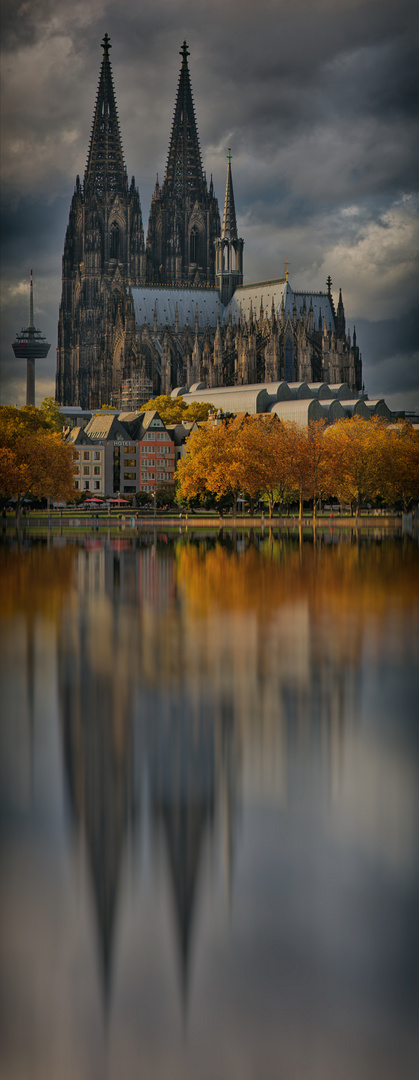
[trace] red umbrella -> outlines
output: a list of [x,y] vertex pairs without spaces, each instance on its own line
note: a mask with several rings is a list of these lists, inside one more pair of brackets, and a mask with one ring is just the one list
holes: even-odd
[[120,498],[113,498],[108,500],[110,504],[111,503],[120,504],[124,504],[128,505],[128,500],[127,500]]

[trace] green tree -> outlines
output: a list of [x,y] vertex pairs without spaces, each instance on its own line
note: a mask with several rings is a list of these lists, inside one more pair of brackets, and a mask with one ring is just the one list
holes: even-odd
[[63,432],[64,420],[63,415],[61,414],[59,405],[52,396],[44,398],[40,406],[40,412],[47,423],[49,428],[54,431],[59,432]]

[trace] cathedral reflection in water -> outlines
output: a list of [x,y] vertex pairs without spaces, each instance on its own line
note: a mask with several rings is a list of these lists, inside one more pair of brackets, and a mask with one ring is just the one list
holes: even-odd
[[0,954],[2,1021],[0,1072],[12,1080],[73,1080],[74,1076],[130,1080],[144,1074],[150,1080],[242,1080],[243,1076],[361,1080],[417,1077],[417,1061],[419,861],[417,843],[419,761],[417,731],[419,612],[419,551],[412,538],[320,536],[300,539],[276,531],[194,536],[190,525],[172,538],[153,528],[131,539],[27,540],[0,545],[0,658],[2,693],[0,728],[1,921]]
[[[310,596],[282,597],[275,588],[268,603],[266,593],[276,576],[270,558],[257,568],[251,594],[235,605],[247,572],[254,573],[259,554],[246,537],[241,554],[217,544],[206,554],[199,545],[179,545],[175,560],[171,545],[159,544],[136,548],[125,542],[78,549],[75,559],[75,589],[72,603],[62,615],[59,634],[59,688],[65,768],[72,811],[88,852],[106,999],[109,993],[115,924],[124,854],[143,814],[151,832],[151,847],[163,837],[171,888],[180,966],[180,987],[186,1001],[194,924],[198,920],[200,865],[216,843],[222,850],[227,904],[232,883],[237,818],[243,784],[255,799],[260,792],[287,804],[287,773],[290,757],[318,754],[329,763],[331,785],[338,783],[345,714],[355,715],[359,627],[354,627],[341,645],[339,658],[321,650],[321,620],[315,620]],[[204,591],[211,560],[216,567],[223,562],[229,586],[207,598]]]

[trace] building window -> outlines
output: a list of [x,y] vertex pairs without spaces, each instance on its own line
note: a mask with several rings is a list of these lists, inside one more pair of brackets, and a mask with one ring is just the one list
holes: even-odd
[[285,348],[285,380],[289,382],[293,382],[293,343],[291,338],[287,338]]
[[94,466],[94,475],[100,475],[100,466]]
[[124,479],[127,480],[134,480],[136,476],[136,473],[131,471],[127,472],[124,472]]
[[100,456],[101,456],[99,451],[95,451],[94,454],[94,459],[95,461],[100,460]]
[[74,460],[79,461],[80,456],[79,453],[80,452],[74,452]]
[[114,222],[111,227],[110,242],[110,259],[119,259],[119,229],[118,225]]
[[127,467],[136,467],[136,459],[135,457],[133,458],[124,458],[124,466]]
[[148,432],[147,434],[146,432],[145,439],[147,439],[149,441],[153,441],[155,440],[155,436],[154,433],[150,432]]
[[75,489],[79,489],[79,482],[77,479],[74,483],[74,485]]
[[83,474],[85,475],[89,475],[90,473],[90,466],[83,466]]
[[89,481],[84,481],[84,488],[85,490],[89,490],[90,486]]
[[191,231],[190,238],[190,263],[197,263],[198,247],[198,229],[194,226]]
[[90,451],[84,451],[83,454],[83,460],[85,461],[89,461],[90,459]]
[[94,485],[95,490],[99,490],[100,488],[100,481],[96,481],[95,480]]
[[80,470],[79,467],[80,466],[76,466],[73,471],[74,471],[75,476],[76,475],[78,475]]

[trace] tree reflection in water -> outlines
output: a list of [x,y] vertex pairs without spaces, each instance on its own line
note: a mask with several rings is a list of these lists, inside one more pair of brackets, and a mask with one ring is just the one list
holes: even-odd
[[[193,1076],[193,1059],[176,1058],[176,1025],[166,999],[172,961],[162,945],[165,925],[158,926],[168,880],[179,965],[178,983],[184,1015],[193,1008],[195,978],[197,1002],[217,1017],[217,1000],[205,998],[203,956],[207,958],[208,986],[217,985],[217,961],[208,950],[208,934],[221,941],[219,887],[224,880],[224,924],[239,927],[254,893],[253,934],[236,958],[231,990],[239,977],[240,956],[271,932],[270,894],[280,896],[278,873],[286,874],[294,907],[300,906],[312,850],[322,851],[328,834],[344,867],[347,842],[360,851],[359,859],[391,866],[397,882],[402,864],[409,883],[405,901],[409,911],[418,872],[411,852],[416,807],[412,772],[404,765],[411,751],[411,687],[405,685],[404,712],[387,714],[382,732],[376,712],[366,713],[365,691],[391,669],[395,686],[414,670],[419,638],[419,557],[413,541],[302,543],[271,534],[264,539],[187,540],[70,545],[57,549],[37,545],[23,552],[0,548],[3,662],[7,702],[16,708],[18,677],[30,687],[27,726],[20,716],[18,742],[13,731],[13,708],[1,730],[6,764],[2,777],[5,831],[28,887],[38,870],[28,864],[21,823],[39,841],[39,789],[30,784],[22,807],[17,808],[13,784],[21,787],[24,756],[43,758],[45,735],[36,726],[46,692],[37,671],[43,651],[56,666],[57,704],[64,773],[78,865],[86,857],[97,930],[105,1015],[115,1014],[115,1048],[127,1037],[125,1066],[111,1075],[132,1076],[143,1063],[125,1002],[127,994],[145,1000],[140,961],[148,956],[142,934],[157,933],[155,973],[159,972],[159,1010],[169,1009],[161,1041],[150,1036],[146,1062],[149,1073]],[[303,1016],[317,1015],[318,1073],[327,1078],[342,1060],[344,1035],[324,1040],[333,976],[312,945],[315,939],[328,956],[331,935],[314,903],[308,910],[314,938],[307,942],[309,979],[298,976],[298,916],[284,910],[294,959],[289,979]],[[276,1025],[253,1009],[253,1034],[243,998],[242,1035],[252,1058],[264,1030],[265,1064],[278,1053]],[[222,991],[234,1053],[221,1041],[216,1056],[220,1076],[241,1076],[236,1008],[225,987]],[[374,1052],[373,1024],[377,1023],[383,1039],[388,1016],[377,1000],[378,1017],[366,1033],[367,1052],[349,1058],[341,1074],[346,1079],[355,1063],[358,1076],[367,1077]],[[283,994],[281,965],[260,984],[260,955],[253,959],[255,985],[263,1002]],[[412,981],[399,958],[386,956],[386,942],[379,937],[388,975],[400,980],[399,992],[413,999]],[[281,847],[278,868],[263,851],[273,820],[280,836],[288,820],[286,848]],[[148,879],[156,909],[146,914],[133,885],[137,873]],[[14,1040],[20,1035],[18,1015],[10,1017],[9,1076],[19,1076]],[[15,955],[5,950],[5,986],[12,969],[18,1006],[22,973]],[[294,1043],[297,1010],[284,1045],[284,1060],[303,1068]],[[74,944],[79,916],[75,904],[61,934]],[[323,985],[318,1007],[308,991],[316,967],[319,963]],[[355,991],[366,975],[376,993],[375,973],[361,958]],[[17,918],[20,900],[11,888],[5,919]],[[46,902],[60,899],[52,880],[38,886]],[[338,998],[353,1010],[357,1024],[355,993],[347,989]],[[60,844],[68,862],[72,846],[64,823]],[[313,863],[310,880],[321,896],[324,886]],[[43,782],[56,786],[47,762],[42,767]],[[41,1074],[41,1052],[32,1059],[34,1078]],[[384,1059],[382,1076],[393,1076],[391,1059]],[[260,869],[257,880],[249,878],[248,860]],[[341,942],[329,963],[343,963]],[[417,932],[406,922],[406,931],[417,943]],[[138,898],[129,918],[131,890]],[[86,1033],[86,1053],[95,1056]],[[54,800],[66,807],[59,788]],[[212,901],[217,912],[214,926],[210,914]],[[5,674],[14,649],[17,660]],[[388,726],[394,753],[387,748]],[[163,947],[162,970],[156,957]],[[70,987],[63,994],[69,1009]]]

